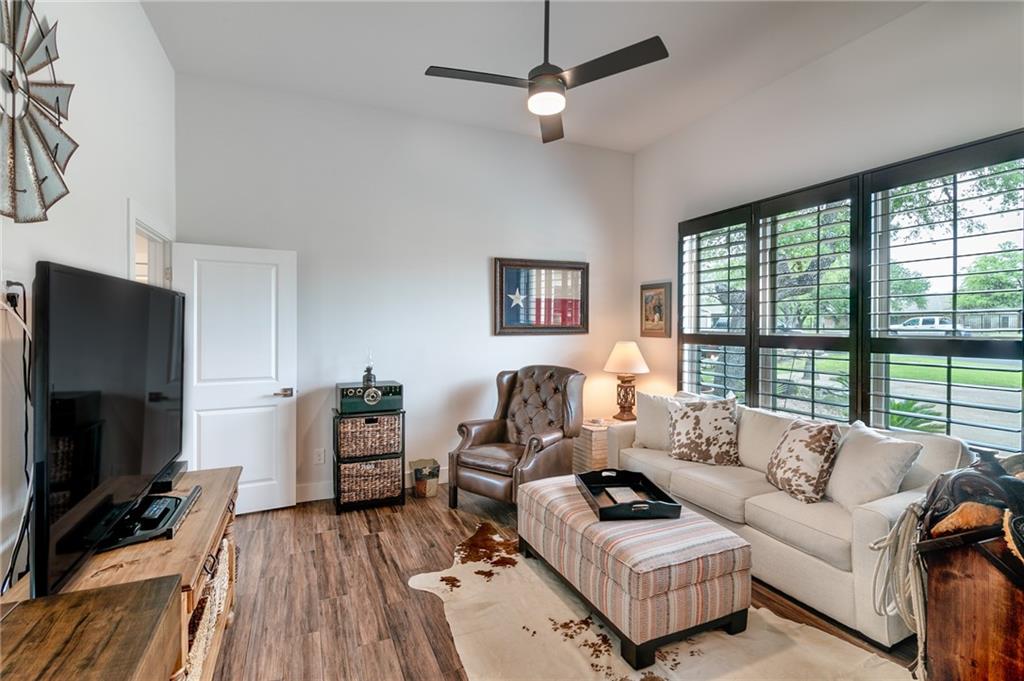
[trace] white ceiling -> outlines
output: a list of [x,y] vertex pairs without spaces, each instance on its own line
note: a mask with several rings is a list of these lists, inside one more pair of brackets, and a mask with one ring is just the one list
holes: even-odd
[[[230,80],[282,92],[364,104],[450,121],[538,136],[537,120],[526,111],[523,89],[427,77],[422,71],[431,64],[521,76],[542,61],[542,2],[501,2],[145,2],[145,9],[177,72]],[[570,91],[564,119],[567,141],[633,152],[873,30],[912,9],[917,3],[875,2],[555,2],[551,7],[551,62],[566,68],[657,34],[663,38],[671,55],[668,59]]]

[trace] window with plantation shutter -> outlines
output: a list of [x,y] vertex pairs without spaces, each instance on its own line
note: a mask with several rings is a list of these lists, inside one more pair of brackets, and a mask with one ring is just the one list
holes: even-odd
[[733,392],[747,404],[816,419],[865,422],[890,430],[941,433],[959,437],[974,449],[1014,454],[1024,449],[1024,129],[679,223],[680,326],[678,387],[717,398]]
[[741,402],[746,401],[746,355],[748,304],[748,242],[751,222],[749,210],[721,212],[689,223],[680,229],[679,273],[680,311],[679,383],[680,389],[710,397],[724,398],[732,394]]
[[756,339],[757,405],[809,418],[847,421],[851,412],[850,369],[853,344],[851,337],[851,230],[855,185],[848,181],[841,181],[783,196],[759,204],[758,335]]
[[745,348],[733,346],[687,344],[683,346],[681,362],[682,379],[681,390],[706,396],[724,398],[732,394],[741,403],[745,402]]
[[926,164],[917,176],[882,183],[870,193],[870,363],[867,380],[869,419],[873,425],[893,429],[942,433],[959,437],[973,447],[1013,453],[1022,451],[1022,416],[1024,412],[1021,345],[1024,304],[1024,157],[980,165],[969,162],[934,175]]
[[806,207],[761,219],[761,260],[760,297],[762,309],[760,328],[763,334],[813,334],[848,335],[850,328],[850,227],[851,199]]
[[876,336],[950,336],[1021,339],[1024,304],[1024,259],[1024,158],[915,182],[872,193],[871,288],[871,329]]
[[760,351],[759,407],[812,418],[848,422],[850,413],[850,357],[848,352],[806,349],[767,348]]
[[921,355],[885,354],[877,353],[871,356],[871,407],[870,420],[873,425],[893,430],[920,431],[953,435],[966,441],[970,446],[1008,453],[1021,452],[1022,364],[1021,360]]
[[683,301],[683,331],[689,333],[710,333],[741,334],[745,332],[746,309],[746,224],[740,223],[685,236],[683,241],[682,254],[684,276],[682,289]]

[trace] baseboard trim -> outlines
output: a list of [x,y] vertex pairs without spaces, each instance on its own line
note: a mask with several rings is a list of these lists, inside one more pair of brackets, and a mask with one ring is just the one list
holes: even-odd
[[296,485],[296,499],[297,503],[333,498],[333,484],[332,480],[323,480],[307,483],[301,483]]
[[[304,483],[300,483],[296,485],[296,503],[302,503],[306,502],[333,498],[333,481],[329,479]],[[448,469],[447,466],[440,468],[439,479],[439,484],[446,484],[448,481]],[[411,471],[406,471],[404,479],[404,484],[407,490],[413,486],[413,475]]]

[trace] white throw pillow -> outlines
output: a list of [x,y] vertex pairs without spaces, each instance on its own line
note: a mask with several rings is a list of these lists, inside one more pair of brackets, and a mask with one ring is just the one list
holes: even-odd
[[734,399],[708,401],[696,401],[683,404],[673,403],[669,405],[671,420],[671,446],[670,455],[674,458],[713,465],[740,466],[737,442],[736,404]]
[[826,489],[826,497],[830,498],[848,510],[860,505],[897,493],[901,484],[923,447],[921,443],[901,440],[869,428],[862,421],[856,421],[850,428],[840,443],[835,465]]
[[768,465],[773,449],[786,431],[797,420],[794,416],[785,415],[765,410],[747,407],[737,407],[739,425],[738,434],[739,457],[743,466],[762,472],[767,472]]
[[637,414],[634,447],[667,451],[671,450],[670,437],[670,425],[669,404],[681,404],[695,399],[682,396],[668,397],[636,392],[636,408]]

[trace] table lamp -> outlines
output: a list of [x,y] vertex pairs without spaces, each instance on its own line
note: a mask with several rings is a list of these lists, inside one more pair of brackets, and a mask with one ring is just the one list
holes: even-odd
[[619,413],[614,416],[615,419],[626,421],[636,420],[636,415],[632,412],[635,404],[635,374],[649,373],[649,369],[635,341],[619,341],[615,345],[604,367],[604,371],[618,375],[617,398]]

